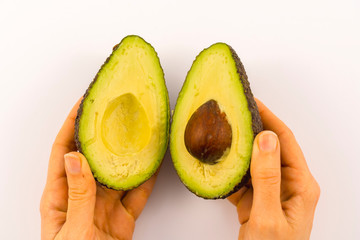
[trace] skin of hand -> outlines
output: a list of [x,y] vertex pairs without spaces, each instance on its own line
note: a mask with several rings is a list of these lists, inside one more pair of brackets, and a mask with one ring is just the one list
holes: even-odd
[[74,240],[127,239],[132,239],[134,229],[136,220],[142,211],[153,188],[156,178],[156,174],[140,186],[127,192],[108,189],[95,182],[87,161],[85,157],[76,151],[76,146],[74,140],[74,125],[77,111],[80,101],[79,100],[70,113],[57,136],[52,148],[49,164],[47,180],[40,204],[41,222],[41,239],[46,240],[61,239]]
[[257,103],[264,127],[267,130],[258,134],[254,140],[251,165],[250,167],[251,183],[249,187],[244,187],[229,197],[228,198],[237,208],[238,218],[241,225],[239,233],[239,239],[244,240],[306,240],[310,238],[315,209],[320,195],[320,187],[310,172],[303,154],[293,134],[290,129],[267,108],[264,104],[257,100]]

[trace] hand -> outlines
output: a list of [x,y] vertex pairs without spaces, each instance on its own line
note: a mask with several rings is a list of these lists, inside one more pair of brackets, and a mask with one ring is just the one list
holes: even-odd
[[84,156],[76,151],[76,147],[74,141],[74,125],[76,114],[80,101],[80,99],[70,113],[56,138],[52,148],[49,164],[47,182],[43,194],[40,207],[41,217],[41,237],[43,240],[54,239],[79,240],[84,239],[131,239],[134,229],[135,221],[143,209],[152,190],[156,179],[156,174],[140,186],[128,192],[111,190],[96,183],[94,179],[88,164]]
[[264,128],[272,131],[264,131],[258,134],[254,141],[251,166],[250,171],[252,178],[252,186],[248,188],[244,187],[228,198],[231,202],[237,206],[238,217],[241,225],[239,235],[239,239],[244,240],[304,240],[310,238],[315,209],[318,200],[320,195],[320,188],[308,168],[305,159],[299,146],[295,138],[290,129],[259,101],[257,101]]

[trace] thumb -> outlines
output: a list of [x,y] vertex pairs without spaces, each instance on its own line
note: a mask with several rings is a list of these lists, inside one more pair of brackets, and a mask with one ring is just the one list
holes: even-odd
[[262,131],[255,139],[253,149],[251,164],[251,174],[254,193],[253,205],[251,213],[259,216],[263,216],[268,214],[273,215],[281,212],[280,191],[281,173],[280,147],[277,135],[271,131]]
[[87,161],[85,157],[81,153],[75,152],[71,152],[64,155],[65,161],[65,168],[67,177],[68,187],[68,202],[67,217],[66,221],[72,223],[76,224],[79,228],[81,224],[85,224],[84,228],[85,227],[93,223],[95,203],[96,197],[96,184]]

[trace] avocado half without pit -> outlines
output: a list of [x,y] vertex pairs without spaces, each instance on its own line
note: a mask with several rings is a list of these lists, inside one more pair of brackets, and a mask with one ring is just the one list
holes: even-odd
[[189,190],[201,197],[208,199],[224,198],[232,194],[248,182],[250,176],[249,171],[253,142],[254,138],[263,128],[261,120],[256,103],[252,95],[245,70],[236,53],[231,47],[223,43],[216,43],[200,53],[195,60],[186,78],[176,104],[171,128],[170,145],[171,154],[174,166],[181,180]]
[[75,139],[79,151],[84,154],[97,181],[110,188],[117,190],[129,190],[141,184],[152,176],[160,165],[167,148],[169,128],[169,101],[163,73],[158,56],[153,47],[138,36],[127,36],[119,44],[115,46],[112,53],[103,65],[90,85],[85,94],[79,108],[75,126]]

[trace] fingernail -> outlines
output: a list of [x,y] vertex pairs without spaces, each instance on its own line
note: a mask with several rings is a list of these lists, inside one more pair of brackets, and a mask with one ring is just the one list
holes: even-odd
[[259,137],[259,147],[261,151],[268,152],[274,152],[277,146],[277,135],[271,131],[264,131]]
[[64,155],[65,161],[65,165],[69,173],[70,172],[72,174],[76,174],[80,173],[81,169],[81,163],[80,158],[76,155],[72,153],[68,153]]

